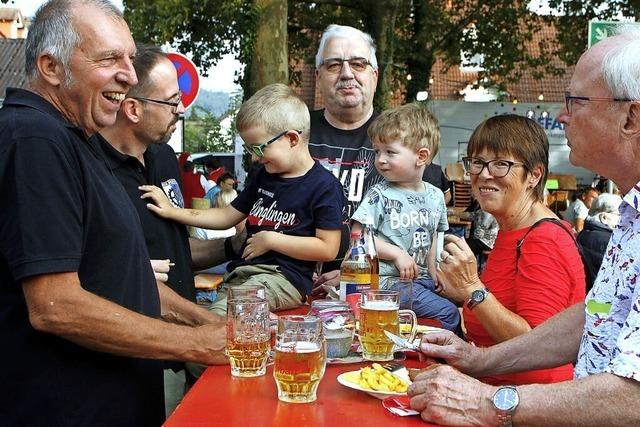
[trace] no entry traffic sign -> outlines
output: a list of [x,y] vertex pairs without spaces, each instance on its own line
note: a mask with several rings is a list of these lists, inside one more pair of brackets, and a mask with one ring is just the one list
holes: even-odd
[[199,82],[199,77],[197,69],[192,61],[184,55],[179,53],[167,53],[168,57],[172,62],[177,71],[179,87],[183,96],[182,101],[185,108],[187,108],[193,104],[198,96],[200,87]]

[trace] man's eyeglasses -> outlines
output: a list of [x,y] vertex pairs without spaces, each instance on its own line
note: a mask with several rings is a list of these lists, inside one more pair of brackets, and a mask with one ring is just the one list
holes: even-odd
[[[264,149],[271,144],[278,140],[283,136],[291,130],[286,130],[266,142],[262,144],[255,145],[243,144],[244,149],[250,154],[256,155],[258,157],[264,157]],[[301,135],[302,131],[296,130],[295,129],[294,131]]]
[[622,102],[631,102],[635,100],[622,98],[600,97],[575,96],[568,91],[564,91],[565,105],[568,113],[571,114],[572,110],[572,104],[573,100],[588,101],[601,101]]
[[345,62],[348,63],[351,70],[357,72],[362,72],[366,70],[367,66],[372,65],[367,59],[359,57],[355,57],[353,58],[329,58],[324,60],[322,64],[329,73],[335,74],[341,72]]
[[163,105],[167,105],[173,107],[172,112],[173,114],[177,114],[178,107],[182,102],[182,93],[179,93],[177,101],[172,101],[160,100],[142,97],[130,97],[132,98],[141,101],[146,102],[150,102]]
[[484,169],[486,167],[490,175],[496,178],[505,177],[513,166],[524,166],[523,163],[514,162],[509,160],[497,159],[489,161],[485,161],[479,158],[471,157],[464,157],[462,160],[465,171],[471,175],[480,175]]

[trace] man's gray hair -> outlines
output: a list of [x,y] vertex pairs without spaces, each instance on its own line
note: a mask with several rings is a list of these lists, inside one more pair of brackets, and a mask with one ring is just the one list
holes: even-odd
[[607,193],[601,193],[597,198],[593,200],[591,208],[589,210],[589,216],[595,216],[600,213],[619,214],[619,207],[622,202],[622,198],[618,195]]
[[43,53],[47,53],[61,63],[65,72],[65,83],[69,84],[71,79],[70,70],[70,62],[73,51],[81,42],[81,38],[74,25],[73,18],[73,10],[75,6],[83,5],[94,6],[109,16],[115,19],[124,19],[119,9],[108,0],[51,0],[39,7],[30,25],[26,42],[25,55],[25,70],[28,81],[33,81],[38,77],[37,64],[37,57]]
[[602,74],[605,85],[608,87],[614,97],[635,100],[640,100],[640,27],[636,25],[623,25],[616,32],[621,38],[604,57],[602,63]]
[[370,52],[368,60],[370,63],[373,69],[378,69],[378,65],[376,57],[376,50],[374,42],[371,36],[353,27],[334,24],[330,24],[325,30],[321,38],[315,62],[316,69],[320,68],[324,59],[324,50],[329,40],[336,38],[343,38],[347,39],[360,38],[367,44]]

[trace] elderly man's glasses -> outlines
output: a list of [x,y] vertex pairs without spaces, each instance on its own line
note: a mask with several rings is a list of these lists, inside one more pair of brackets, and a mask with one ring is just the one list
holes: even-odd
[[[262,144],[255,145],[243,144],[245,150],[250,154],[256,155],[258,157],[264,157],[264,149],[271,144],[278,140],[283,136],[291,130],[287,130],[282,132],[266,142]],[[296,130],[295,129],[294,131],[301,135],[302,131]]]
[[357,72],[361,72],[366,70],[367,66],[371,65],[367,59],[359,57],[352,58],[329,58],[324,60],[322,64],[328,72],[333,74],[340,73],[343,67],[345,62],[348,63],[351,70]]
[[130,97],[132,98],[141,101],[146,102],[150,102],[163,105],[167,105],[173,107],[172,109],[172,113],[177,114],[178,107],[182,102],[182,93],[179,93],[177,101],[172,101],[160,100],[142,97]]
[[489,161],[485,161],[479,158],[471,157],[462,158],[464,169],[471,175],[480,175],[484,169],[486,167],[490,175],[496,178],[504,177],[508,174],[512,167],[517,166],[524,166],[524,164],[515,162],[509,160],[497,159]]
[[575,96],[568,91],[564,91],[565,105],[568,113],[571,114],[572,112],[572,105],[574,100],[585,101],[601,101],[622,102],[631,102],[635,100],[622,98],[600,97]]

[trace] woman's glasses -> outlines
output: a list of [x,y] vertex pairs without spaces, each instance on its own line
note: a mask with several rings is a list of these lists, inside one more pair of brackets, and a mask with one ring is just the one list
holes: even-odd
[[503,177],[507,175],[512,167],[517,166],[524,166],[523,163],[514,162],[509,160],[497,159],[489,161],[485,161],[479,158],[473,157],[464,157],[462,160],[465,171],[471,175],[480,175],[484,169],[486,167],[490,175],[497,178]]

